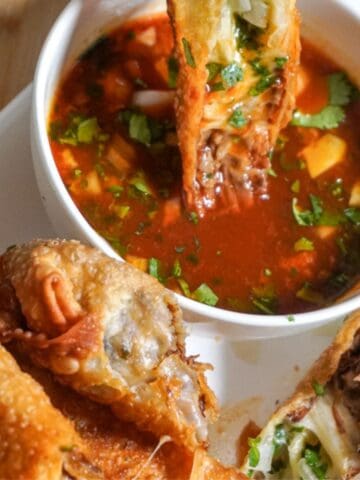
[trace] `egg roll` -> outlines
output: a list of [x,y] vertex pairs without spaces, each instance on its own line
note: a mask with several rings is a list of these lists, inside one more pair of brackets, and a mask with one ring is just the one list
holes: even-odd
[[183,164],[183,182],[189,207],[197,210],[201,215],[218,205],[239,210],[241,201],[250,203],[255,196],[267,195],[268,173],[271,166],[271,155],[280,131],[290,120],[295,104],[296,72],[299,62],[300,50],[299,19],[294,0],[168,0],[168,9],[174,30],[176,53],[179,65],[179,72],[175,107],[176,111],[178,135]]
[[88,460],[88,454],[70,421],[54,408],[41,386],[29,375],[21,371],[15,360],[4,348],[0,345],[0,480],[99,480],[104,478],[101,471]]
[[74,241],[40,241],[9,249],[1,258],[0,271],[0,309],[3,313],[2,341],[17,341],[27,347],[34,362],[54,373],[57,379],[87,397],[111,407],[116,416],[124,420],[134,422],[140,429],[153,432],[156,436],[169,435],[174,442],[191,450],[207,444],[207,423],[216,417],[216,403],[214,395],[207,384],[204,372],[208,367],[185,355],[183,322],[181,312],[172,294],[153,278],[127,264],[110,259],[99,251]]
[[356,313],[346,321],[332,344],[322,355],[310,370],[305,378],[299,385],[294,394],[273,416],[257,438],[249,440],[249,453],[241,469],[253,479],[290,479],[348,480],[360,477],[360,424],[360,314]]

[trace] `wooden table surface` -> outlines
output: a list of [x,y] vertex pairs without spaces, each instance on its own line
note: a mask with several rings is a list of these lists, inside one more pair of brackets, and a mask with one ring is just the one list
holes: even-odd
[[69,0],[0,0],[0,110],[26,86],[32,80],[38,56],[43,42],[54,20]]

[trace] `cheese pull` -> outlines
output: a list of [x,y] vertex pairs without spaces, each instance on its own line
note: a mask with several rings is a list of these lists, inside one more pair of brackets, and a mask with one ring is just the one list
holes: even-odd
[[300,48],[298,15],[293,0],[168,0],[168,7],[174,30],[177,56],[179,63],[179,75],[176,102],[177,126],[179,141],[183,162],[183,181],[189,207],[194,208],[202,215],[218,205],[239,208],[241,198],[267,194],[267,171],[270,167],[270,157],[280,130],[289,122],[295,104],[296,72],[299,61]]
[[207,422],[215,417],[215,399],[206,382],[204,372],[207,367],[185,356],[183,321],[181,312],[172,294],[153,278],[127,264],[110,259],[99,251],[74,241],[37,241],[8,250],[1,258],[0,277],[0,309],[3,319],[2,340],[19,342],[27,348],[30,356],[37,364],[50,370],[63,383],[95,401],[109,405],[119,418],[136,423],[139,428],[153,432],[156,436],[169,435],[174,442],[191,450],[207,444]]
[[358,448],[360,441],[360,315],[357,313],[347,320],[333,342],[311,369],[294,394],[271,418],[267,425],[256,438],[249,440],[250,449],[241,470],[248,473],[251,478],[274,479],[290,478],[294,480],[308,479],[313,480],[347,480],[360,478],[360,456]]

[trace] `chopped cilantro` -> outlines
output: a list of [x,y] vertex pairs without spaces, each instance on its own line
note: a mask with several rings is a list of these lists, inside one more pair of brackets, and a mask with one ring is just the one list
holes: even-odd
[[257,96],[261,94],[269,88],[276,82],[277,78],[276,76],[272,74],[267,74],[269,75],[263,75],[253,88],[251,88],[249,92],[251,96]]
[[223,68],[223,65],[219,63],[213,62],[206,64],[206,67],[208,71],[208,82],[212,82],[217,76]]
[[360,209],[351,207],[344,210],[344,214],[345,216],[349,221],[357,226],[359,226],[360,224]]
[[151,133],[148,121],[148,117],[145,114],[136,112],[131,114],[129,125],[129,134],[131,138],[145,145],[150,145],[151,141]]
[[235,62],[234,62],[224,67],[221,71],[221,75],[223,82],[224,86],[227,88],[233,87],[234,86],[243,79],[243,71],[239,64]]
[[288,315],[287,318],[288,322],[295,322],[295,317],[292,315]]
[[172,56],[170,56],[168,60],[168,84],[169,88],[175,88],[177,84],[177,80],[179,71],[179,66],[176,58]]
[[236,25],[235,36],[237,43],[237,48],[245,48],[254,50],[258,49],[259,45],[258,38],[262,32],[262,30],[243,19],[239,15],[235,15]]
[[196,63],[194,57],[192,53],[191,46],[187,39],[186,38],[182,38],[182,42],[185,56],[187,64],[191,67],[194,68],[196,68]]
[[248,440],[248,444],[250,448],[248,455],[249,463],[250,467],[255,468],[257,467],[260,461],[260,451],[258,447],[261,441],[261,438],[255,438],[257,439],[249,438]]
[[314,249],[314,243],[310,240],[304,237],[301,238],[295,242],[294,246],[294,250],[297,252],[306,251],[313,251]]
[[337,128],[345,119],[345,112],[343,107],[350,103],[353,90],[353,87],[344,73],[339,72],[328,76],[329,104],[317,114],[304,114],[299,111],[296,111],[293,116],[292,125],[306,127],[310,127],[322,129],[328,129]]
[[228,121],[229,124],[235,128],[240,128],[246,125],[247,121],[242,112],[241,107],[237,107],[233,112]]
[[149,259],[148,266],[148,273],[155,278],[161,282],[162,282],[162,277],[160,273],[161,265],[161,261],[153,257]]
[[268,68],[261,64],[260,58],[258,57],[250,61],[250,64],[252,68],[255,73],[261,76],[266,76],[270,74]]
[[109,187],[108,186],[107,191],[113,194],[114,198],[119,198],[123,192],[124,191],[124,187],[117,185],[113,185]]
[[328,77],[328,84],[330,103],[331,105],[344,106],[350,104],[353,87],[348,78],[343,72],[338,72],[333,74]]
[[295,126],[318,128],[319,129],[331,129],[336,128],[344,121],[345,117],[345,111],[339,106],[329,105],[320,112],[316,114],[304,114],[299,111],[295,111],[291,124]]
[[152,191],[147,182],[144,172],[140,171],[135,175],[135,176],[130,179],[128,183],[132,186],[139,192],[144,195],[152,195]]
[[275,59],[275,63],[277,67],[277,68],[281,69],[285,66],[288,61],[288,57],[276,57]]
[[212,84],[210,88],[211,91],[214,92],[221,91],[225,90],[225,88],[222,82],[218,82],[213,84]]
[[272,167],[268,169],[267,168],[267,173],[268,175],[273,177],[276,178],[277,176],[277,174],[273,168]]
[[116,212],[117,212],[120,218],[120,219],[124,219],[128,214],[130,211],[130,206],[125,205],[121,205],[116,208]]
[[328,467],[327,463],[323,462],[319,452],[316,447],[308,446],[305,449],[303,456],[307,465],[308,465],[318,480],[325,480]]
[[193,298],[198,301],[207,305],[211,306],[215,306],[218,302],[219,298],[217,296],[213,291],[207,284],[203,283],[193,292]]
[[182,270],[180,262],[178,259],[176,259],[173,266],[172,271],[172,275],[176,278],[180,278],[182,274]]
[[294,193],[299,193],[300,191],[301,185],[299,180],[295,180],[292,184],[291,187],[291,191]]
[[312,208],[312,210],[301,210],[298,206],[298,202],[297,198],[294,198],[292,204],[292,209],[294,217],[298,224],[302,226],[311,226],[318,225],[323,214],[324,213],[321,200],[317,197],[310,194],[309,196]]
[[321,293],[318,292],[313,289],[311,285],[307,282],[306,282],[300,290],[296,293],[296,297],[308,303],[316,305],[321,305],[324,303],[324,299]]
[[191,297],[191,292],[188,283],[182,278],[178,278],[177,280],[180,287],[185,296],[190,297]]
[[83,121],[78,125],[77,134],[78,141],[81,143],[88,144],[92,143],[98,135],[100,130],[97,119],[98,118],[92,117]]
[[197,213],[195,212],[189,212],[188,215],[187,215],[190,222],[196,225],[199,223],[199,218]]

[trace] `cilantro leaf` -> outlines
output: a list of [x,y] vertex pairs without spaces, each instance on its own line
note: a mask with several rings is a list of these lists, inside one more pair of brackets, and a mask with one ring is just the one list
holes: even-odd
[[191,297],[191,293],[190,288],[187,282],[182,278],[178,278],[177,280],[180,287],[183,293],[186,297]]
[[185,56],[187,64],[191,67],[194,68],[196,68],[196,63],[194,57],[192,53],[191,46],[187,39],[184,37],[183,39],[182,37],[182,42]]
[[258,447],[261,441],[261,438],[253,439],[254,438],[249,438],[248,440],[248,444],[250,448],[248,455],[250,468],[251,467],[253,468],[257,467],[260,461],[260,451]]
[[304,452],[304,458],[306,463],[311,469],[314,474],[318,480],[325,480],[328,467],[327,463],[324,463],[321,458],[320,453],[313,447],[308,446]]
[[150,258],[148,264],[148,273],[162,283],[163,279],[160,273],[161,265],[161,261],[155,258]]
[[172,275],[176,278],[180,278],[182,274],[182,270],[180,262],[178,259],[176,259],[173,266],[172,271]]
[[345,208],[344,214],[349,221],[357,226],[359,226],[360,224],[360,209],[356,208],[347,208],[346,210]]
[[213,291],[207,284],[203,283],[194,291],[193,296],[194,299],[200,302],[210,306],[215,306],[218,302],[219,298],[217,296]]
[[295,111],[293,118],[290,125],[296,126],[321,129],[323,130],[336,128],[344,121],[345,117],[345,111],[339,106],[329,105],[317,114],[304,114],[299,111]]
[[235,62],[234,62],[224,67],[221,71],[221,75],[223,82],[224,86],[227,88],[233,87],[234,86],[243,79],[243,71],[239,64]]
[[215,79],[220,72],[223,68],[223,66],[221,63],[211,62],[206,65],[206,67],[208,71],[208,82],[210,82]]
[[242,112],[242,110],[238,106],[233,112],[228,121],[228,122],[232,127],[236,128],[240,128],[246,125],[247,121]]
[[168,60],[168,84],[169,88],[174,88],[176,87],[179,70],[179,66],[176,58],[172,56],[170,56]]
[[301,238],[295,242],[294,246],[294,250],[297,252],[306,251],[313,251],[314,249],[314,243],[310,240],[305,237],[303,237]]
[[345,106],[349,104],[351,100],[352,91],[353,89],[352,85],[345,74],[342,72],[338,72],[328,76],[329,99],[330,98],[329,104],[337,106]]
[[145,145],[150,145],[151,141],[151,133],[148,122],[148,119],[146,115],[142,113],[132,113],[129,124],[129,134],[131,138]]
[[312,382],[312,386],[314,391],[317,396],[324,396],[325,394],[325,389],[324,385],[320,384],[317,380],[315,380]]

